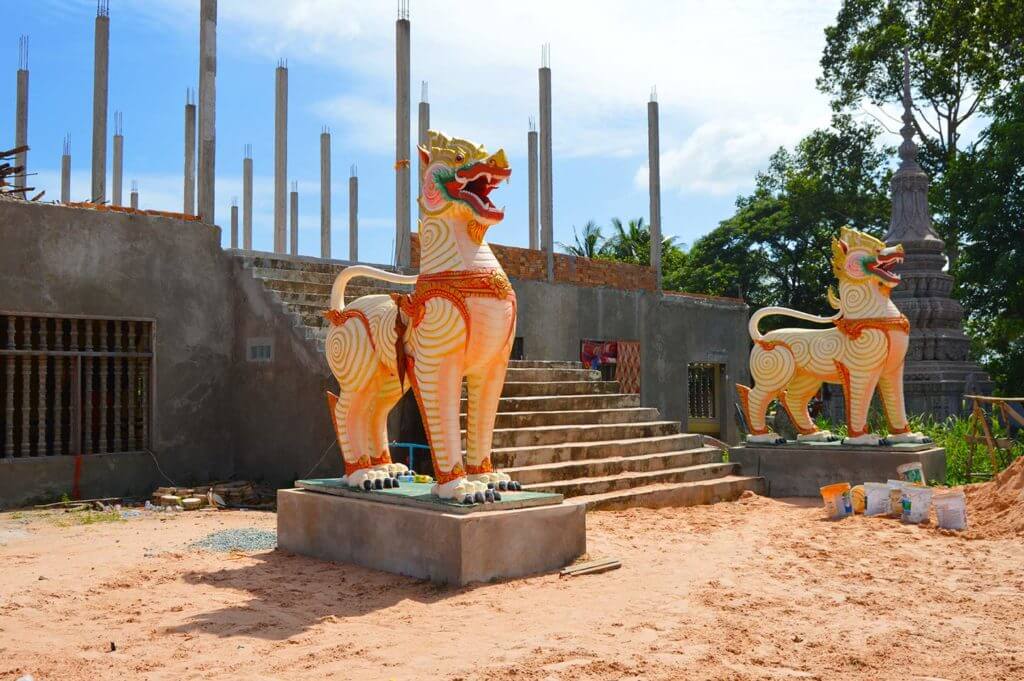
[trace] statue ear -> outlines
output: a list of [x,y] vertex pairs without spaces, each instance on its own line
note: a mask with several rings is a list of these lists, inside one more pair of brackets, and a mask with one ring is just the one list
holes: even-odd
[[841,237],[837,242],[839,246],[843,252],[845,254],[849,252],[849,247],[847,243]]
[[421,162],[425,165],[429,165],[430,161],[430,154],[428,150],[421,145],[417,145],[417,147],[420,157]]

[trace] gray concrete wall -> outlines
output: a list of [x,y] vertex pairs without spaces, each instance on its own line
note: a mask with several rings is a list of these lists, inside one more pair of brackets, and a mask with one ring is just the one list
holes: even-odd
[[[101,212],[50,205],[2,202],[0,210],[0,309],[28,313],[36,312],[107,317],[149,318],[155,320],[155,406],[152,433],[153,451],[164,471],[179,484],[221,478],[231,474],[231,436],[228,424],[234,391],[228,380],[233,351],[234,315],[229,303],[235,289],[220,246],[220,229],[208,225],[150,216]],[[49,491],[66,483],[66,493],[72,487],[65,456],[51,460],[0,465],[0,504],[10,504],[12,495],[30,499],[38,495],[41,466],[53,471]],[[91,479],[89,488],[96,494],[122,494],[163,484],[154,467],[146,462],[114,465],[109,479]],[[86,456],[84,475],[99,460]]]
[[[337,393],[337,383],[330,374],[324,355],[299,335],[295,322],[265,287],[236,261],[230,261],[229,267],[234,284],[233,308],[236,327],[230,382],[235,401],[229,419],[237,476],[288,485],[298,478],[307,477],[326,449],[331,449],[312,473],[314,477],[341,475],[341,461],[326,402],[326,390]],[[269,362],[249,361],[250,342],[272,345],[273,360]]]
[[[152,453],[174,483],[189,484],[235,476],[286,486],[299,477],[339,475],[341,466],[324,392],[337,389],[320,350],[303,336],[294,319],[252,274],[220,248],[220,229],[202,223],[47,205],[3,202],[0,211],[0,310],[155,319],[156,374]],[[513,279],[519,302],[519,329],[528,359],[578,360],[580,339],[640,340],[642,361],[642,402],[686,426],[687,362],[725,363],[721,412],[725,440],[736,442],[730,385],[746,381],[746,306],[733,302]],[[70,492],[73,459],[67,457],[0,463],[0,506]],[[103,459],[86,457],[82,491],[91,496],[145,493],[164,482],[150,457],[111,455]],[[412,401],[392,421],[395,439],[416,428]],[[272,345],[272,362],[249,361],[252,343]]]
[[738,433],[733,416],[734,383],[746,381],[749,339],[746,330],[748,311],[746,304],[731,301],[597,287],[588,287],[512,279],[519,304],[517,335],[523,338],[525,356],[530,359],[557,360],[578,360],[580,339],[640,341],[642,367],[641,386],[643,406],[659,407],[666,418],[680,421],[687,428],[687,364],[698,362],[725,364],[719,409],[723,440],[737,443]]

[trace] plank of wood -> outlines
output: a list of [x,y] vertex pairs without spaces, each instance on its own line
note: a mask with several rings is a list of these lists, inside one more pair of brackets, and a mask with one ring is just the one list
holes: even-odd
[[620,568],[622,563],[616,559],[598,559],[596,560],[586,561],[569,566],[563,569],[560,573],[561,576],[578,576],[588,574],[596,574]]

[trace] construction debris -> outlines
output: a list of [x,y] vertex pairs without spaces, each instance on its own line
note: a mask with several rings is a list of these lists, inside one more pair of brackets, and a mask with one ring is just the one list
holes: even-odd
[[227,508],[269,510],[276,506],[276,489],[262,485],[257,485],[250,481],[231,481],[191,487],[160,487],[155,490],[151,497],[153,505],[172,506],[181,506],[187,510],[202,508],[207,505],[217,508]]
[[565,577],[572,577],[590,574],[597,574],[617,569],[621,567],[621,561],[609,558],[585,561],[574,564],[561,570],[560,576]]

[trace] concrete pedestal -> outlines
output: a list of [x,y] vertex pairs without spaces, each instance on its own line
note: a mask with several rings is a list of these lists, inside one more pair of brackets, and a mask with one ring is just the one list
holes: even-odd
[[944,449],[930,445],[900,445],[892,447],[862,447],[833,444],[797,444],[793,442],[778,446],[748,445],[729,448],[729,461],[740,463],[742,475],[763,476],[767,483],[769,497],[818,497],[822,486],[838,482],[848,482],[855,485],[868,481],[881,482],[898,478],[897,467],[906,463],[921,462],[926,480],[944,483],[946,478],[946,457]]
[[332,561],[352,563],[366,567],[459,586],[496,579],[519,577],[562,568],[586,551],[585,505],[563,504],[460,515],[295,489],[278,490],[278,547],[292,552]]

